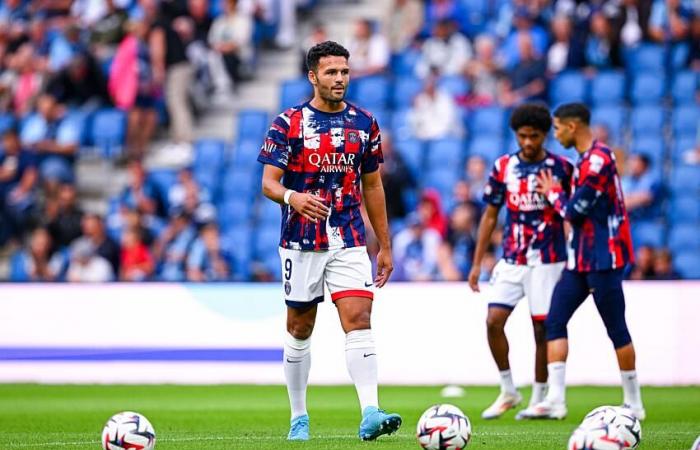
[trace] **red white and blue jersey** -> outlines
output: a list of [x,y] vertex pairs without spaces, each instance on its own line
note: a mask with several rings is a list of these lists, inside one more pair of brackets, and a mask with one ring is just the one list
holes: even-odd
[[376,171],[383,161],[380,132],[377,122],[371,114],[349,103],[342,112],[334,113],[321,112],[308,103],[286,110],[273,121],[258,157],[259,162],[276,166],[285,170],[282,184],[289,189],[322,197],[331,210],[330,216],[325,220],[315,223],[305,218],[287,205],[282,206],[282,217],[280,247],[308,251],[315,251],[362,246],[366,245],[364,223],[360,212],[361,196],[360,182],[362,175]]
[[582,154],[575,169],[570,196],[564,189],[556,188],[547,193],[547,199],[572,226],[572,234],[569,251],[567,269],[579,272],[603,271],[621,268],[634,260],[629,218],[624,205],[624,198],[614,156],[610,149],[601,142],[594,141],[592,147]]
[[499,208],[505,204],[506,214],[503,241],[503,257],[509,264],[524,265],[537,265],[566,261],[566,240],[563,225],[564,220],[542,195],[536,192],[536,177],[543,170],[551,170],[554,178],[559,180],[565,186],[569,185],[573,169],[572,165],[562,157],[546,152],[546,157],[540,161],[532,163],[522,160],[517,153],[502,156],[495,163],[484,191],[484,201]]

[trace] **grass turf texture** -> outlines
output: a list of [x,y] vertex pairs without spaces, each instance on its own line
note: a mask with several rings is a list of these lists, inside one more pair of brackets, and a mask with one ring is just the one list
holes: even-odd
[[[341,450],[358,448],[375,450],[419,448],[414,436],[417,419],[428,406],[442,402],[452,403],[460,407],[472,420],[473,435],[469,449],[565,450],[569,435],[587,412],[599,405],[620,403],[620,388],[582,387],[568,390],[569,416],[565,421],[516,422],[512,411],[496,421],[482,421],[479,414],[498,394],[497,388],[477,387],[467,388],[465,398],[441,400],[439,387],[382,387],[380,393],[383,406],[402,415],[405,422],[398,434],[367,443],[358,441],[359,409],[352,386],[311,387],[309,393],[312,441],[305,443],[287,443],[285,439],[289,422],[286,392],[283,386],[74,386],[0,385],[0,449],[98,449],[102,426],[112,414],[126,409],[143,413],[154,425],[157,435],[157,450],[242,449],[316,449]],[[642,389],[648,417],[642,425],[643,437],[640,448],[644,450],[687,450],[700,432],[700,387],[666,388],[649,387]]]

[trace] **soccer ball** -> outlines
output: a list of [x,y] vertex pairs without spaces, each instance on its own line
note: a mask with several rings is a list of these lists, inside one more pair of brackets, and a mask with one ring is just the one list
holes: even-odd
[[447,404],[434,405],[424,412],[417,424],[417,436],[419,443],[423,449],[430,450],[463,450],[468,444],[471,437],[471,425],[469,419],[460,409],[455,406]]
[[601,423],[610,425],[614,427],[618,428],[619,435],[623,441],[626,449],[636,449],[641,441],[641,423],[629,409],[623,407],[607,406],[601,406],[587,414],[582,423],[582,427],[594,426]]
[[602,423],[589,426],[579,426],[573,433],[569,440],[567,450],[622,450],[626,448],[624,443],[619,434],[619,431],[617,427]]
[[104,450],[153,450],[155,446],[156,437],[154,429],[150,422],[143,415],[133,412],[126,411],[116,414],[108,420],[103,429],[102,436],[102,446]]
[[700,435],[693,444],[690,450],[700,450]]

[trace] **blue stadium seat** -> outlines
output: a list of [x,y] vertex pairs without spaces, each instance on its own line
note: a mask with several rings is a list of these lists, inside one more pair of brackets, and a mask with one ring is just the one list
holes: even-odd
[[618,105],[622,103],[625,95],[625,78],[624,73],[617,71],[604,71],[595,76],[591,82],[591,90],[590,95],[592,103],[596,105],[607,105],[609,104]]
[[409,117],[410,117],[410,109],[403,109],[401,110],[395,110],[391,118],[391,133],[395,140],[406,140],[412,138],[414,135],[413,129],[410,123]]
[[280,102],[279,109],[284,110],[303,103],[308,100],[310,100],[313,94],[313,88],[306,77],[292,80],[287,80],[282,83],[280,90]]
[[410,139],[408,140],[394,141],[394,146],[396,150],[402,157],[407,166],[412,172],[415,177],[422,171],[425,158],[426,149],[424,143],[416,139]]
[[684,223],[695,223],[699,230],[700,228],[700,199],[696,196],[689,196],[678,196],[673,198],[670,203],[669,213],[669,217],[673,224]]
[[663,135],[663,129],[666,115],[664,110],[659,105],[645,105],[634,108],[631,113],[630,120],[630,125],[634,136],[647,135],[654,135],[659,136]]
[[627,112],[626,108],[620,105],[606,105],[593,108],[591,122],[595,125],[604,125],[607,129],[610,135],[616,142],[620,142],[623,131],[627,125]]
[[500,138],[485,136],[472,139],[469,145],[469,149],[468,156],[477,155],[481,156],[490,164],[501,155],[507,153],[507,149]]
[[167,200],[170,189],[177,183],[177,171],[169,169],[159,169],[148,172],[147,177],[148,181],[154,185],[162,199]]
[[248,280],[250,272],[250,265],[252,254],[253,245],[252,234],[252,228],[248,225],[241,225],[228,229],[221,237],[221,243],[222,249],[226,250],[231,253],[234,257],[236,265],[235,269],[236,273],[236,278],[242,280]]
[[379,109],[384,109],[387,105],[389,97],[389,80],[383,76],[370,76],[357,79],[351,83],[352,89],[352,94],[351,99],[357,100],[360,104],[362,108],[366,108],[370,110]]
[[700,251],[700,233],[698,233],[698,224],[677,224],[671,228],[669,233],[668,246],[670,250],[674,253],[685,250],[691,250]]
[[427,188],[434,188],[439,192],[443,201],[446,202],[452,197],[452,193],[454,186],[459,179],[459,174],[458,167],[441,166],[423,173],[425,173],[424,183],[422,187]]
[[417,94],[421,92],[424,83],[419,79],[412,77],[400,77],[395,82],[392,100],[393,105],[395,109],[403,109],[408,108],[413,104],[413,100]]
[[226,142],[219,139],[202,139],[195,142],[194,147],[195,151],[194,162],[194,166],[195,170],[201,169],[220,170],[224,167],[226,148]]
[[698,129],[698,123],[700,120],[700,106],[696,105],[683,105],[674,109],[672,115],[672,125],[673,131],[676,136],[686,136],[690,135],[694,136],[697,135]]
[[698,80],[699,76],[697,72],[690,70],[685,70],[675,74],[671,89],[671,94],[675,104],[696,104],[696,95],[698,88]]
[[665,234],[663,225],[658,223],[644,221],[640,222],[632,223],[632,234],[635,247],[644,246],[649,246],[655,248],[659,248],[664,246]]
[[112,158],[121,154],[126,133],[126,114],[121,110],[114,108],[98,110],[92,119],[91,140],[105,158]]
[[630,73],[657,72],[663,72],[665,69],[665,50],[662,45],[654,44],[643,44],[625,54],[626,66]]
[[243,140],[238,140],[234,146],[233,159],[233,163],[236,167],[247,168],[254,167],[259,164],[257,160],[262,144],[262,139],[247,139]]
[[654,170],[661,170],[666,150],[664,140],[662,136],[647,135],[634,139],[630,147],[631,149],[631,153],[644,154],[650,157],[652,161]]
[[0,114],[0,134],[6,133],[4,132],[9,129],[15,125],[15,121],[14,117],[10,114]]
[[393,73],[399,77],[411,77],[414,73],[414,69],[421,56],[421,51],[409,49],[392,56],[391,65]]
[[258,221],[259,225],[266,226],[279,225],[281,220],[281,209],[280,205],[264,197],[259,197],[257,203],[257,212],[256,217]]
[[427,163],[428,168],[431,169],[441,167],[448,167],[460,166],[463,158],[463,150],[464,146],[461,139],[448,138],[429,142],[428,147],[426,151]]
[[697,140],[694,136],[691,135],[687,136],[677,136],[674,142],[672,153],[672,159],[674,163],[678,164],[683,162],[683,158],[685,153],[694,149],[698,146]]
[[224,176],[221,188],[224,202],[236,198],[242,198],[248,201],[252,199],[254,193],[259,185],[260,180],[257,173],[253,171],[240,169],[236,167],[228,169]]
[[276,225],[273,224],[261,227],[255,230],[254,243],[254,250],[253,248],[254,257],[258,259],[263,258],[272,254],[276,256],[278,263],[279,261],[278,250],[280,235],[280,229],[279,224]]
[[267,112],[263,110],[255,110],[251,109],[241,111],[238,115],[238,129],[237,138],[238,140],[247,139],[256,139],[260,141],[265,137],[270,125]]
[[700,194],[700,166],[685,166],[681,165],[673,167],[670,175],[669,182],[671,190],[674,195],[696,195]]
[[566,71],[557,76],[551,83],[549,87],[549,96],[551,105],[559,105],[563,103],[582,101],[586,101],[587,85],[587,81],[582,73],[575,71]]
[[219,224],[222,230],[228,230],[235,227],[250,223],[252,209],[250,200],[240,197],[235,197],[227,199],[218,206],[218,216]]
[[259,261],[266,271],[272,276],[273,280],[277,281],[281,280],[282,273],[282,269],[278,251],[277,251],[275,247],[275,250],[264,255]]
[[684,279],[700,279],[700,253],[697,251],[683,251],[675,254],[673,257],[673,263],[676,270]]
[[472,137],[483,136],[501,137],[504,131],[506,117],[506,113],[503,108],[496,106],[480,108],[474,110],[469,119],[469,126],[472,136]]
[[632,81],[632,84],[630,96],[633,103],[637,105],[644,104],[658,104],[662,100],[665,89],[665,79],[661,74],[657,74],[645,72],[641,72],[636,75]]
[[378,109],[372,109],[370,112],[377,122],[381,130],[389,130],[391,123],[391,112],[386,109],[382,109],[376,108]]
[[469,84],[465,78],[461,76],[456,75],[452,76],[444,76],[439,79],[438,83],[438,87],[448,93],[452,97],[458,97],[463,96],[467,94],[469,90]]

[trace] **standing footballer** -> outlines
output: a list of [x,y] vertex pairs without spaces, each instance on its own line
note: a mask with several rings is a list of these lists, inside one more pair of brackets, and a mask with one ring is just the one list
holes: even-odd
[[538,190],[572,227],[567,267],[554,290],[551,307],[546,323],[548,346],[549,391],[544,401],[525,411],[524,418],[540,418],[563,419],[567,413],[565,401],[565,364],[568,354],[567,324],[574,313],[591,293],[615,350],[621,374],[624,404],[642,421],[645,417],[635,366],[635,351],[625,320],[625,302],[622,284],[624,266],[634,261],[629,219],[624,204],[624,199],[613,153],[604,143],[594,140],[589,126],[591,114],[585,105],[578,103],[561,105],[554,113],[555,137],[567,148],[574,147],[580,155],[574,174],[571,196],[567,195],[560,182],[554,179],[547,169],[538,176]]
[[536,343],[535,366],[535,380],[529,405],[535,405],[544,399],[547,384],[547,365],[544,321],[549,310],[551,295],[564,267],[566,256],[564,221],[536,190],[536,177],[541,170],[550,170],[556,179],[568,185],[573,169],[572,165],[564,159],[549,152],[543,146],[552,123],[547,107],[536,104],[523,104],[513,111],[510,124],[518,142],[519,150],[512,154],[501,156],[495,163],[484,192],[484,200],[487,206],[480,223],[473,265],[469,277],[469,284],[473,291],[479,292],[478,280],[483,257],[497,223],[500,208],[505,205],[507,211],[503,242],[503,259],[494,267],[487,317],[487,335],[490,348],[501,377],[501,393],[493,404],[482,413],[483,419],[495,419],[519,405],[523,398],[514,385],[509,364],[509,344],[504,331],[505,325],[513,309],[524,296],[528,299]]
[[[403,419],[397,414],[388,414],[379,408],[377,386],[377,357],[370,324],[374,286],[381,288],[388,280],[393,268],[383,186],[378,169],[383,160],[379,127],[375,119],[368,113],[344,100],[349,81],[348,51],[338,43],[327,41],[312,47],[307,54],[308,78],[314,89],[313,100],[287,110],[278,116],[271,125],[258,159],[264,166],[262,189],[265,196],[283,206],[279,254],[282,262],[284,295],[287,307],[287,335],[284,347],[284,368],[291,408],[291,425],[288,440],[309,440],[309,418],[306,407],[306,394],[310,365],[310,339],[315,323],[318,303],[323,301],[325,284],[337,309],[346,338],[345,348],[347,367],[356,388],[362,413],[358,436],[363,440],[373,440],[382,435],[397,432]],[[380,245],[377,261],[377,274],[373,281],[370,262],[365,245],[365,232],[360,206],[363,195],[368,215]]]

